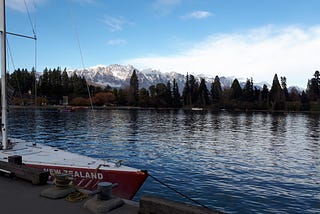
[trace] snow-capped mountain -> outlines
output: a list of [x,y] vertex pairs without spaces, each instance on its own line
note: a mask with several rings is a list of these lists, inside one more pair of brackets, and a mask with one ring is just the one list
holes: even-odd
[[[133,70],[136,70],[139,82],[139,87],[149,89],[149,87],[156,84],[161,83],[167,84],[168,81],[171,81],[171,86],[175,78],[181,93],[185,85],[186,75],[180,74],[175,72],[163,73],[158,70],[150,69],[146,69],[140,71],[131,65],[125,65],[114,64],[107,66],[103,65],[99,65],[82,70],[68,70],[68,75],[71,76],[74,72],[79,76],[85,77],[87,81],[106,87],[107,86],[114,88],[124,88],[128,87]],[[224,77],[220,77],[220,81],[222,88],[226,88],[231,87],[233,80],[234,82],[235,77]],[[200,85],[201,78],[205,78],[207,85],[208,90],[210,90],[211,84],[215,79],[211,77],[207,77],[203,75],[193,75]],[[270,91],[271,85],[266,82],[262,82],[260,83],[253,83],[257,88],[262,89],[263,85],[266,84]],[[245,81],[242,81],[239,79],[241,87],[245,85]]]
[[148,89],[151,85],[155,85],[159,83],[163,83],[166,84],[169,80],[172,84],[174,78],[176,81],[180,90],[184,87],[185,76],[181,74],[174,72],[167,73],[163,73],[158,70],[147,69],[140,71],[131,65],[124,66],[122,65],[115,64],[107,66],[100,65],[82,70],[68,70],[68,75],[70,76],[75,73],[79,76],[82,76],[86,78],[86,80],[103,86],[109,86],[113,88],[124,88],[129,86],[130,79],[134,69],[136,71],[139,82],[139,87]]
[[135,68],[134,67],[130,65],[126,66],[118,65],[113,65],[107,66],[100,65],[92,67],[82,70],[70,70],[68,71],[68,75],[70,76],[75,73],[79,76],[82,76],[86,78],[86,80],[103,86],[108,86],[108,85],[115,88],[123,87],[125,85],[124,82],[129,79],[129,81],[132,74],[132,73]]

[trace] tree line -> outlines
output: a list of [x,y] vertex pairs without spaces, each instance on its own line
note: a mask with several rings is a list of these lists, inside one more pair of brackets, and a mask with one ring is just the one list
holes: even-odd
[[209,88],[204,77],[199,82],[192,74],[187,74],[183,90],[181,94],[177,83],[175,79],[166,83],[159,83],[148,88],[140,88],[136,69],[133,71],[129,85],[124,88],[116,88],[96,86],[87,82],[84,77],[79,76],[75,74],[68,76],[66,69],[63,70],[59,67],[54,69],[49,69],[45,68],[41,76],[37,77],[33,68],[30,72],[26,69],[18,69],[8,76],[8,82],[13,92],[11,96],[11,103],[17,105],[23,105],[34,104],[38,105],[63,104],[63,97],[67,97],[70,105],[85,106],[89,105],[100,106],[108,105],[113,106],[128,106],[143,107],[166,108],[191,108],[195,107],[218,110],[219,109],[242,110],[276,110],[299,111],[320,110],[320,72],[316,70],[312,78],[308,80],[306,91],[299,92],[295,87],[288,92],[286,77],[279,77],[275,73],[270,90],[266,84],[261,88],[253,85],[253,78],[248,78],[244,86],[241,86],[238,80],[234,79],[230,87],[223,87],[218,76],[215,77]]

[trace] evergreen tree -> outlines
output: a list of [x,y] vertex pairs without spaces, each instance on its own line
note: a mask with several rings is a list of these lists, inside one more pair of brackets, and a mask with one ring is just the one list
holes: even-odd
[[139,92],[139,106],[144,107],[148,107],[149,105],[149,91],[147,89],[143,88],[141,88]]
[[268,100],[269,92],[268,88],[266,84],[264,84],[263,87],[261,94],[261,101],[264,101],[262,102],[266,101],[267,103]]
[[137,72],[134,68],[132,75],[130,79],[129,94],[129,105],[137,106],[139,102],[139,84],[138,79]]
[[255,87],[254,88],[253,95],[253,99],[251,100],[255,101],[259,101],[260,95],[261,92],[259,88]]
[[253,101],[254,99],[254,94],[253,79],[251,78],[252,79],[247,79],[245,86],[243,90],[242,97],[244,101]]
[[170,81],[168,81],[166,87],[166,99],[167,107],[172,107],[173,102],[173,98],[172,93],[171,85]]
[[275,74],[269,96],[269,100],[273,110],[284,110],[285,108],[285,99],[283,91],[280,85],[279,80],[277,74]]
[[281,87],[282,87],[286,102],[287,101],[289,100],[289,95],[287,87],[286,78],[287,77],[280,77],[281,83]]
[[193,75],[189,75],[189,84],[190,88],[191,100],[191,105],[193,105],[197,102],[198,98],[198,89],[199,87],[197,82],[194,76]]
[[175,78],[173,81],[173,107],[178,108],[180,108],[182,106],[180,94],[178,84],[177,85]]
[[156,107],[157,102],[156,99],[156,87],[153,85],[149,87],[150,97],[150,104],[152,107]]
[[211,97],[213,102],[216,103],[221,101],[222,95],[222,89],[220,81],[220,79],[217,75],[211,85]]
[[209,93],[209,92],[206,85],[205,79],[201,79],[200,85],[199,88],[199,93],[198,100],[197,104],[202,107],[204,107],[210,104]]
[[310,109],[310,102],[306,93],[304,92],[306,91],[302,91],[301,98],[301,105],[302,103],[301,108],[300,110],[305,111],[309,111]]
[[117,94],[116,98],[117,102],[118,105],[122,105],[123,106],[128,104],[128,100],[127,102],[128,98],[127,99],[128,95],[128,91],[127,90],[123,90],[121,87],[116,94]]
[[42,75],[39,80],[39,94],[43,96],[47,95],[47,91],[48,92],[50,87],[49,74],[48,68],[45,68]]
[[319,100],[320,98],[320,75],[319,71],[315,71],[314,76],[315,77],[308,81],[307,90],[307,94],[309,98],[313,101]]
[[168,106],[167,99],[167,89],[166,85],[162,83],[158,83],[155,88],[156,93],[155,96],[156,103],[156,107],[166,107]]
[[234,99],[239,100],[242,96],[242,89],[238,80],[236,79],[235,79],[232,84],[231,87],[231,99]]
[[62,89],[64,94],[68,94],[70,93],[69,80],[69,78],[66,70],[65,68],[61,75],[61,81]]
[[191,106],[192,102],[191,101],[191,93],[189,80],[189,76],[187,73],[186,78],[185,85],[184,87],[182,97],[183,95],[183,105],[186,106]]

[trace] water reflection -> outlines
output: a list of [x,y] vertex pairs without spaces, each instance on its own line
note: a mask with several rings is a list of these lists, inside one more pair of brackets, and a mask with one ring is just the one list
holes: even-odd
[[[154,175],[174,187],[211,207],[230,213],[261,213],[265,212],[302,213],[315,213],[319,210],[320,174],[319,115],[296,114],[240,113],[194,111],[142,110],[116,110],[91,112],[83,111],[68,113],[28,110],[27,114],[20,110],[12,110],[9,116],[9,128],[11,136],[33,140],[34,137],[40,142],[66,149],[70,151],[104,159],[122,159],[125,164],[143,169],[147,169]],[[148,193],[179,200],[183,199],[149,179],[137,196]],[[28,125],[20,123],[28,120]]]
[[306,127],[309,129],[307,133],[306,134],[307,137],[309,137],[314,140],[318,141],[318,140],[320,136],[320,128],[319,130],[320,124],[320,115],[318,114],[309,114],[308,113],[306,123],[307,121]]

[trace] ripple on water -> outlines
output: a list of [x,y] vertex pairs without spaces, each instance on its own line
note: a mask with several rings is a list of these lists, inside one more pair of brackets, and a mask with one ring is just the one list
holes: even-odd
[[[35,111],[18,109],[10,111],[9,120],[10,136],[43,143],[65,149],[73,152],[103,159],[117,160],[121,159],[128,165],[144,169],[148,169],[150,173],[162,181],[212,208],[232,213],[319,213],[320,207],[320,142],[320,116],[301,114],[283,114],[274,115],[266,113],[232,113],[224,112],[220,113],[185,111],[137,110],[120,110],[98,111],[81,111],[69,113],[62,113],[51,111]],[[165,188],[149,178],[138,193],[137,198],[143,194],[155,194],[174,199],[184,201],[179,195]],[[27,126],[19,121],[29,121]]]

